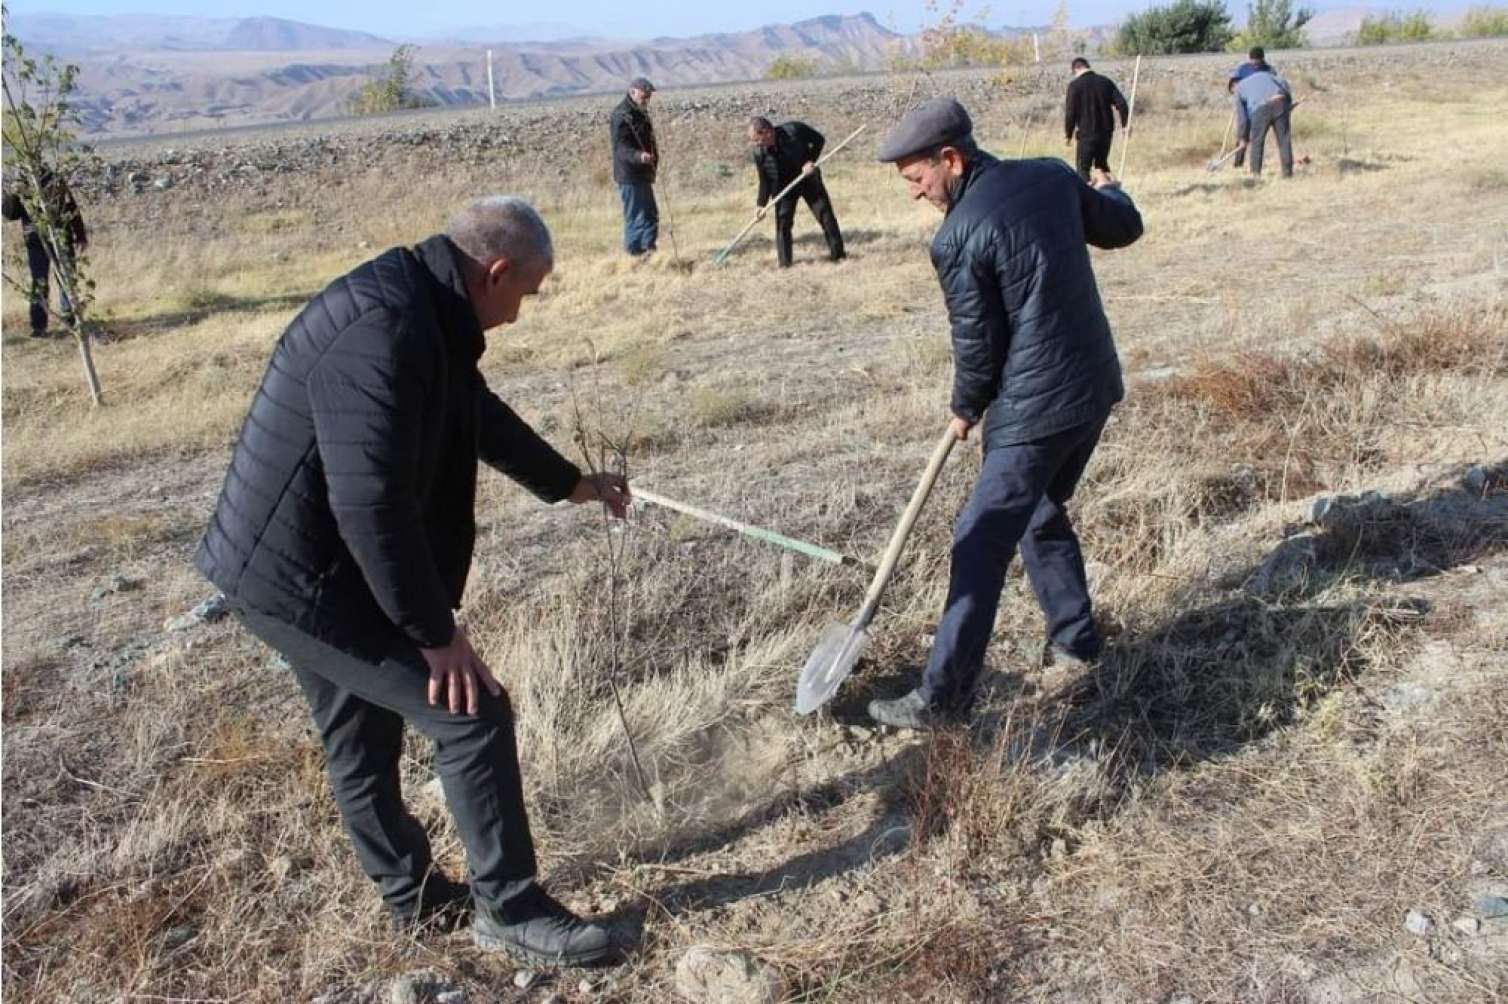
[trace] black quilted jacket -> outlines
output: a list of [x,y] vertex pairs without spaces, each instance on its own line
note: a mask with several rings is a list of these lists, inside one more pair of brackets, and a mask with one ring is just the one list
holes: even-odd
[[465,292],[456,249],[446,237],[435,236],[414,248],[393,248],[335,281],[306,306],[280,338],[241,431],[212,520],[196,555],[196,566],[232,600],[335,644],[357,647],[396,628],[421,647],[438,647],[451,640],[475,540],[474,501],[478,458],[518,480],[548,502],[565,498],[580,477],[577,470],[490,391],[476,366],[486,341]]
[[1096,191],[1064,163],[1050,159],[1001,161],[981,152],[971,165],[932,244],[931,257],[943,289],[950,319],[954,359],[953,413],[976,423],[987,411],[983,430],[989,447],[1037,439],[1102,416],[1123,394],[1119,362],[1098,292],[1086,244],[1104,248],[1126,247],[1142,235],[1142,221],[1130,198],[1118,190]]
[[652,123],[646,111],[634,102],[631,97],[625,96],[610,115],[610,134],[612,146],[614,182],[620,184],[653,183],[656,177],[657,163],[643,164],[638,157],[643,152],[658,154]]
[[762,206],[798,177],[804,163],[818,161],[825,143],[823,135],[804,123],[792,120],[775,127],[775,146],[773,151],[758,145],[750,156],[756,168],[759,183],[756,204]]

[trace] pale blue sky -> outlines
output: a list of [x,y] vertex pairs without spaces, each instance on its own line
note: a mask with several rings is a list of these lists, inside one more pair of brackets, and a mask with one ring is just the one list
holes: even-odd
[[[8,7],[14,13],[111,14],[146,13],[221,17],[263,15],[390,35],[423,35],[463,26],[545,23],[569,25],[589,34],[631,38],[739,30],[826,14],[868,11],[884,23],[906,32],[937,18],[923,0],[874,0],[762,0],[757,4],[720,4],[697,0],[660,0],[652,3],[617,0],[554,0],[539,5],[463,0],[418,5],[411,0],[231,0],[216,4],[193,0],[9,0]],[[997,0],[993,3],[966,3],[968,20],[987,10],[989,25],[1049,23],[1057,0]],[[1148,5],[1148,0],[1069,0],[1070,20],[1076,24],[1106,23]],[[1446,0],[1391,4],[1382,0],[1371,6],[1440,9],[1455,5]],[[1244,13],[1245,0],[1227,0],[1233,13]],[[1317,7],[1352,6],[1342,0]]]

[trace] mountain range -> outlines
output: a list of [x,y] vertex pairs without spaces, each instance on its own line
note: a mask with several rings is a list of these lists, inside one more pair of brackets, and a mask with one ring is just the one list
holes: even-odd
[[[50,52],[80,65],[78,105],[88,134],[161,132],[320,118],[343,114],[350,97],[382,67],[402,40],[266,17],[240,19],[148,16],[84,17],[33,14],[12,16],[7,27],[33,52]],[[421,41],[413,52],[412,84],[421,97],[444,106],[487,102],[486,50],[493,50],[495,90],[499,101],[616,91],[635,75],[647,75],[663,88],[762,78],[774,58],[786,54],[811,59],[826,71],[880,69],[893,54],[916,51],[917,39],[888,30],[868,13],[851,16],[827,16],[749,31],[631,42],[594,38],[525,40],[506,36]]]

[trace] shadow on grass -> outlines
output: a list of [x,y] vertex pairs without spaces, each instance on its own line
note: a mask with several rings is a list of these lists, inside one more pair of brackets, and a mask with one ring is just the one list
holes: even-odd
[[251,297],[237,296],[213,292],[201,292],[185,297],[180,308],[140,317],[114,318],[101,322],[94,338],[104,342],[121,342],[167,329],[198,323],[219,313],[248,313],[275,310],[291,310],[302,307],[317,291],[311,290]]
[[1405,585],[1508,550],[1508,462],[1490,467],[1476,467],[1462,484],[1411,496],[1365,496],[1350,503],[1337,503],[1313,532],[1291,536],[1250,569],[1232,578],[1237,590],[1213,602],[1196,605],[1153,630],[1121,639],[1108,647],[1097,669],[1070,688],[1062,733],[1076,745],[1092,741],[1117,751],[1120,763],[1136,774],[1147,774],[1227,754],[1286,725],[1328,693],[1376,668],[1430,610],[1427,601],[1403,594],[1322,602],[1333,587],[1349,583]]

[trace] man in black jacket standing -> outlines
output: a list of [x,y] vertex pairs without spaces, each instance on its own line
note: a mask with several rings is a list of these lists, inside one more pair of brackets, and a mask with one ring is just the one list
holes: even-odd
[[[32,338],[42,338],[48,335],[50,291],[49,279],[53,262],[47,246],[19,190],[5,192],[0,212],[5,220],[19,222],[22,228],[30,278],[28,293],[31,334]],[[57,254],[65,260],[57,263],[61,267],[87,247],[88,237],[81,212],[66,182],[49,172],[38,187],[38,197],[49,202],[42,215],[56,219],[59,229],[54,235]],[[60,316],[66,326],[72,324],[73,312],[67,289],[59,287]]]
[[936,99],[909,112],[880,145],[879,160],[895,163],[913,199],[926,199],[946,214],[930,249],[949,313],[954,361],[951,426],[960,441],[982,422],[985,453],[980,477],[955,529],[948,598],[920,687],[896,699],[871,701],[869,712],[880,724],[921,728],[967,712],[991,636],[1008,565],[1017,546],[1044,616],[1050,656],[1071,663],[1093,661],[1103,644],[1094,624],[1080,546],[1065,510],[1115,404],[1124,396],[1119,363],[1085,244],[1106,248],[1127,247],[1143,233],[1140,215],[1116,182],[1102,175],[1092,188],[1056,159],[1001,161],[977,149],[966,109],[953,99]]
[[1079,57],[1072,61],[1073,78],[1068,87],[1065,105],[1065,133],[1067,142],[1072,143],[1077,132],[1076,162],[1079,175],[1089,181],[1091,167],[1109,173],[1108,161],[1115,125],[1115,114],[1119,113],[1122,128],[1127,127],[1129,110],[1125,98],[1111,80],[1094,72],[1086,59]]
[[[410,248],[393,248],[333,282],[295,318],[278,342],[239,437],[213,518],[196,554],[196,565],[225,595],[248,629],[286,657],[308,701],[325,748],[331,785],[359,859],[401,928],[452,920],[473,904],[473,935],[480,945],[540,963],[582,964],[607,960],[615,952],[607,930],[571,915],[538,887],[508,698],[452,614],[460,604],[474,546],[477,461],[482,459],[548,501],[603,502],[621,516],[628,488],[620,477],[583,475],[489,390],[477,366],[489,328],[516,321],[522,299],[535,293],[554,262],[549,232],[535,211],[518,197],[498,196],[473,202],[440,234]],[[435,743],[435,764],[470,863],[470,889],[437,873],[424,831],[404,807],[398,774],[405,722]]]
[[756,215],[762,219],[769,200],[801,176],[806,178],[775,205],[777,261],[781,268],[792,265],[792,234],[797,196],[804,199],[823,230],[831,260],[838,261],[846,257],[841,232],[816,162],[820,157],[825,141],[823,135],[802,122],[790,121],[775,128],[767,118],[755,117],[750,120],[749,139],[753,147],[752,158],[758,177],[759,186],[756,201]]
[[657,173],[658,151],[652,123],[646,111],[655,89],[649,80],[640,76],[631,81],[626,95],[609,116],[614,179],[618,186],[624,214],[624,247],[629,255],[638,257],[656,250],[658,230],[658,210],[653,188]]

